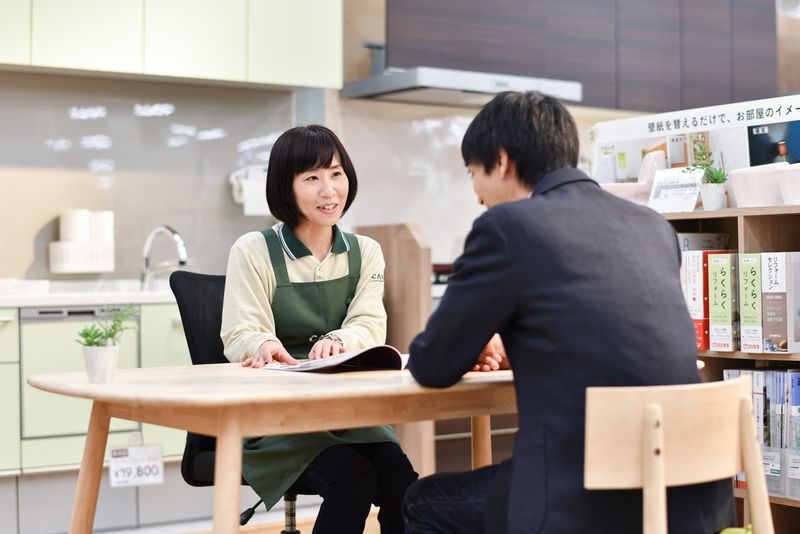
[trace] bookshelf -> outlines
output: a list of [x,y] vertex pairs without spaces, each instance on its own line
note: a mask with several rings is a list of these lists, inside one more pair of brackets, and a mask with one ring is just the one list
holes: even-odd
[[[800,206],[779,206],[758,208],[733,208],[714,211],[702,211],[663,214],[678,232],[727,232],[730,236],[729,248],[742,253],[800,251]],[[753,354],[741,352],[727,352],[701,351],[697,355],[706,365],[702,372],[706,380],[721,380],[725,368],[766,367],[772,363],[789,367],[800,367],[800,354]],[[791,533],[800,532],[800,500],[783,497],[770,496],[776,533]],[[741,514],[744,490],[734,489],[734,494],[737,498],[737,507]]]

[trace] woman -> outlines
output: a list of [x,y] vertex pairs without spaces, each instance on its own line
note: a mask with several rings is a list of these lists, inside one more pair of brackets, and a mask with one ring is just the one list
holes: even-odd
[[[272,214],[280,223],[262,232],[251,232],[238,239],[231,249],[228,265],[221,334],[227,358],[255,369],[273,361],[296,363],[298,358],[321,358],[385,342],[386,314],[382,303],[384,261],[379,245],[372,239],[342,232],[336,225],[357,194],[357,177],[349,156],[334,132],[322,126],[294,127],[280,136],[272,148],[267,175],[267,200]],[[244,440],[243,476],[270,508],[292,484],[302,493],[320,494],[323,499],[313,533],[361,533],[372,502],[380,506],[378,517],[383,534],[403,532],[400,504],[406,488],[417,478],[390,425],[378,427]]]

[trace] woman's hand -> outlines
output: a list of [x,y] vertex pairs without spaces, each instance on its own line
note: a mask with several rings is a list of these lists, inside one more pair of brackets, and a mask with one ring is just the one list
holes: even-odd
[[332,339],[323,337],[316,342],[312,347],[309,353],[309,359],[313,360],[320,359],[346,352],[346,349],[339,343]]
[[477,363],[473,366],[472,371],[490,371],[506,369],[510,368],[502,340],[498,334],[494,334],[493,336],[479,355]]
[[255,355],[246,359],[242,363],[242,367],[249,367],[258,368],[262,367],[266,364],[274,362],[281,362],[289,364],[295,364],[300,363],[288,353],[279,340],[271,340],[262,343]]

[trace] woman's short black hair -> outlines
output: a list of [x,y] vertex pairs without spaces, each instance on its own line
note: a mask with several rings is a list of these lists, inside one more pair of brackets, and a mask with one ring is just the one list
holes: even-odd
[[465,165],[480,163],[488,173],[497,165],[500,148],[505,149],[510,159],[514,161],[519,178],[532,188],[544,174],[562,168],[573,168],[577,166],[579,150],[577,129],[573,119],[565,107],[555,98],[532,91],[528,92],[504,92],[499,94],[483,107],[469,126],[462,141],[461,150]]
[[336,155],[349,182],[349,190],[343,213],[350,207],[357,193],[357,176],[350,158],[338,137],[329,129],[320,125],[309,125],[291,128],[282,134],[276,141],[271,150],[267,174],[266,197],[270,212],[273,216],[293,229],[301,222],[303,216],[298,207],[293,190],[293,180],[297,174],[320,168],[329,168]]

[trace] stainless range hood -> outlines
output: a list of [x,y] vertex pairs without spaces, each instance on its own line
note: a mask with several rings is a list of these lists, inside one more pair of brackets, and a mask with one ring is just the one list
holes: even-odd
[[388,69],[381,74],[374,75],[367,78],[346,82],[342,90],[342,96],[346,98],[369,98],[388,101],[470,107],[482,106],[496,94],[505,91],[524,91],[535,90],[555,97],[570,103],[579,103],[582,99],[582,86],[580,82],[448,69],[427,67],[417,67],[409,69]]

